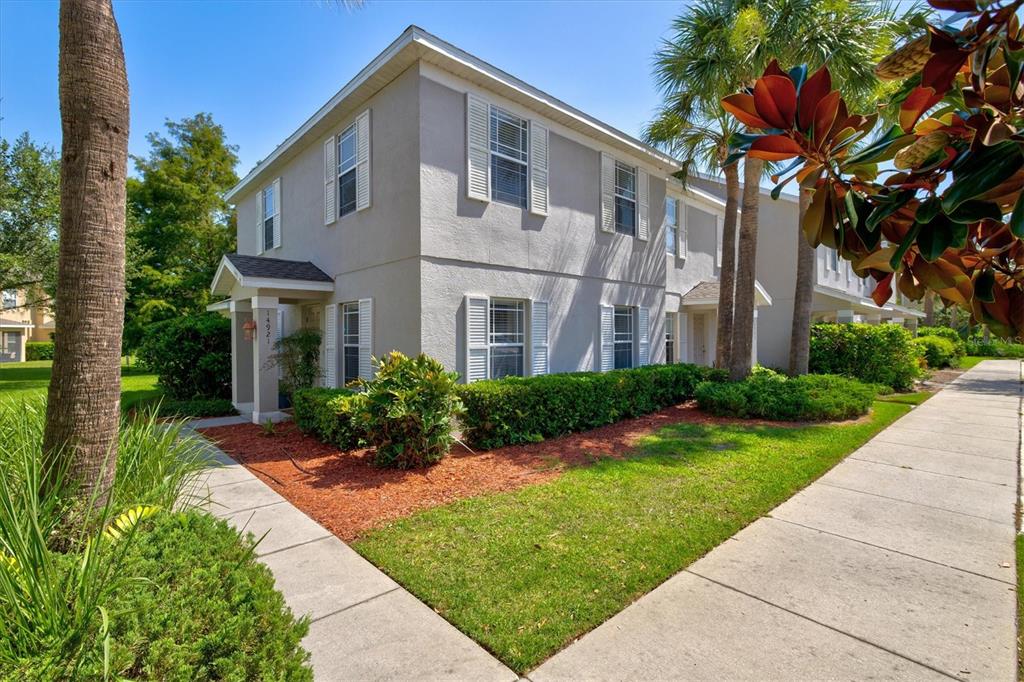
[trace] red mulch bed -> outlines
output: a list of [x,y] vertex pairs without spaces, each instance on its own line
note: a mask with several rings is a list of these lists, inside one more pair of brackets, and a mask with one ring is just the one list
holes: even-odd
[[202,433],[278,492],[341,539],[349,541],[386,522],[423,509],[488,492],[506,491],[554,479],[568,466],[585,465],[604,457],[620,457],[633,447],[640,438],[665,425],[683,422],[756,424],[760,422],[714,418],[688,403],[642,417],[538,443],[473,453],[456,444],[451,454],[429,469],[406,471],[376,468],[370,450],[343,451],[302,434],[292,422],[280,423],[274,436],[264,436],[260,425],[244,424],[201,429]]

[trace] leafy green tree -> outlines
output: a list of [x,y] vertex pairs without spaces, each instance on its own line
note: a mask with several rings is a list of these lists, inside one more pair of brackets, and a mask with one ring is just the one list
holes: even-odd
[[[720,115],[719,99],[726,94],[749,86],[775,56],[783,55],[813,66],[828,63],[851,84],[851,91],[866,99],[872,99],[879,85],[872,68],[873,58],[888,51],[896,37],[905,31],[907,15],[898,16],[895,2],[884,1],[826,2],[819,0],[699,0],[673,22],[673,36],[662,45],[655,57],[655,76],[664,94],[664,104],[645,132],[647,139],[683,157],[687,173],[694,169],[724,171],[727,197],[719,307],[718,350],[720,366],[729,366],[737,378],[749,372],[751,361],[759,183],[763,172],[763,160],[747,158],[744,162],[744,186],[739,236],[735,235],[735,207],[741,193],[735,161],[722,151],[722,145],[741,130],[735,120]],[[806,358],[810,304],[808,283],[813,283],[813,250],[804,250],[798,255],[805,271],[798,284],[798,307],[794,317],[801,320],[802,338],[796,340]],[[739,241],[738,258],[733,260],[731,245]],[[808,296],[799,297],[801,287]]]
[[126,346],[137,346],[142,327],[152,322],[202,310],[209,301],[209,285],[222,254],[235,250],[235,213],[222,197],[238,180],[235,168],[238,162],[235,146],[227,144],[223,128],[215,122],[210,114],[201,113],[177,122],[167,121],[167,137],[154,132],[147,136],[152,149],[147,157],[133,157],[138,177],[128,180],[129,225],[129,256],[135,266],[128,274],[128,302],[126,314]]
[[49,301],[54,292],[56,275],[60,213],[60,163],[54,150],[48,146],[35,144],[24,132],[12,144],[0,138],[0,289],[22,288],[38,300]]

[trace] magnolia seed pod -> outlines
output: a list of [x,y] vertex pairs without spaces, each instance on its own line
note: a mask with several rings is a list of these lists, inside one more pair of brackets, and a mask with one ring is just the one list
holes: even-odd
[[906,170],[917,168],[937,151],[943,149],[951,137],[944,131],[933,131],[919,138],[913,143],[897,152],[894,159],[894,165],[897,169]]
[[882,60],[875,68],[876,75],[883,80],[901,80],[919,72],[924,66],[932,54],[929,48],[930,42],[930,36],[926,34],[905,44]]

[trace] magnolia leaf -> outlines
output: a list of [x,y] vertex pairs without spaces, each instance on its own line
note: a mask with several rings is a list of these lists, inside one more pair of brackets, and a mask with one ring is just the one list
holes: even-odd
[[903,133],[899,126],[892,126],[885,134],[870,143],[864,148],[846,159],[843,165],[845,169],[865,163],[885,160],[888,154],[894,155],[898,149],[912,143],[917,139],[916,135],[907,135]]
[[[968,200],[957,207],[957,209],[948,215],[949,219],[957,223],[969,224],[978,222],[984,219],[989,219],[998,222],[1002,222],[1002,212],[998,205],[992,202],[976,200]],[[920,209],[917,214],[920,216]]]
[[995,276],[991,269],[986,269],[979,271],[974,281],[974,289],[975,297],[982,301],[991,302],[995,302],[995,295],[993,290],[995,283]]
[[803,149],[793,139],[782,135],[764,135],[753,141],[748,152],[748,157],[772,161],[789,159],[803,154]]
[[941,203],[937,197],[932,196],[921,203],[916,212],[915,216],[915,220],[923,224],[929,223],[940,213],[941,207]]
[[821,242],[821,233],[822,233],[829,193],[826,188],[821,188],[813,192],[813,196],[810,204],[805,214],[801,227],[807,242],[813,247],[817,247]]
[[871,269],[889,272],[893,270],[890,264],[891,259],[897,248],[897,245],[889,245],[869,254],[855,263],[855,270],[859,270]]
[[766,129],[774,127],[759,116],[755,107],[753,96],[745,93],[737,93],[724,98],[721,102],[723,108],[743,124],[749,127],[759,129]]
[[883,307],[892,295],[892,287],[893,273],[889,273],[877,284],[875,289],[871,292],[871,297],[878,307]]
[[890,268],[895,271],[899,268],[905,254],[914,243],[920,229],[921,225],[915,222],[900,243],[899,243],[890,260]]
[[969,155],[954,172],[955,179],[945,193],[942,200],[944,212],[952,214],[960,204],[993,189],[1011,177],[1024,166],[1024,159],[1019,144],[1011,139],[990,147],[983,146]]
[[831,78],[827,67],[822,66],[809,77],[799,89],[798,98],[798,127],[804,131],[808,130],[812,123],[815,109],[822,98],[831,91]]
[[923,258],[929,262],[935,262],[947,248],[962,246],[967,237],[967,228],[966,224],[954,222],[944,215],[940,214],[924,226],[915,222],[915,226],[920,226],[917,237],[917,246]]
[[1010,232],[1018,238],[1024,239],[1024,191],[1019,196],[1014,206],[1008,225]]
[[791,129],[795,121],[796,108],[797,102],[795,85],[787,76],[775,75],[766,75],[755,81],[753,99],[757,115],[769,124],[769,127],[785,130]]
[[882,221],[896,212],[912,199],[915,194],[911,191],[900,191],[884,198],[878,197],[874,197],[876,201],[881,202],[871,213],[868,217],[866,222],[866,226],[868,230],[874,231]]

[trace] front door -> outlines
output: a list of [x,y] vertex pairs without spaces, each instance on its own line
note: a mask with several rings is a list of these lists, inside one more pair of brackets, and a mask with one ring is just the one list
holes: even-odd
[[707,364],[705,322],[705,314],[695,314],[693,317],[693,342],[694,364],[701,365]]

